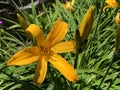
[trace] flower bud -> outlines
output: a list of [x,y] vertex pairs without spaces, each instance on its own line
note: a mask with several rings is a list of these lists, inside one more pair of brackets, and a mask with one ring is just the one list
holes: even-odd
[[116,54],[120,53],[120,10],[118,10],[116,17],[116,25],[117,23],[116,35],[115,48],[115,53],[118,53]]
[[21,15],[17,13],[17,17],[19,22],[21,26],[24,30],[29,26],[27,22],[25,20]]
[[89,35],[93,24],[94,16],[94,7],[90,7],[87,11],[83,18],[81,23],[80,26],[79,30],[80,36],[82,40],[83,43],[86,39],[87,39]]
[[93,24],[94,16],[94,7],[90,7],[87,11],[82,20],[81,25],[80,23],[80,28],[76,30],[75,36],[76,50],[75,49],[76,53],[80,53],[83,49],[85,46],[87,42],[87,39],[89,35]]

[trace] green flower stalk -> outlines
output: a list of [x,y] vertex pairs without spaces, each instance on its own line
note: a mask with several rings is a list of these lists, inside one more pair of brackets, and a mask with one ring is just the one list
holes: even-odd
[[[115,49],[112,61],[110,63],[107,70],[106,71],[106,72],[103,77],[98,87],[98,89],[100,89],[102,85],[102,84],[104,81],[109,72],[109,71],[111,68],[113,64],[114,63],[116,63],[114,62],[119,60],[120,48],[120,10],[118,10],[116,17],[116,26],[117,24],[116,34],[115,47]],[[109,90],[109,89],[118,76],[116,76],[112,81],[112,83],[111,81],[107,89],[105,90]],[[118,75],[120,74],[119,72]]]

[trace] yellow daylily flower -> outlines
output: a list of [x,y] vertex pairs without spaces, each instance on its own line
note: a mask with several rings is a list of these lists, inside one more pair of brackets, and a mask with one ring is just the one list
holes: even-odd
[[105,1],[108,5],[103,8],[103,10],[104,12],[106,8],[117,8],[118,6],[118,4],[116,0],[105,0]]
[[66,0],[66,4],[62,4],[62,6],[65,10],[66,9],[72,10],[73,8],[73,7],[75,0],[70,1],[72,2]]
[[70,81],[75,82],[78,80],[78,76],[75,70],[64,58],[57,54],[58,53],[62,53],[70,51],[73,51],[74,47],[74,45],[73,41],[67,41],[59,42],[63,39],[67,32],[68,28],[68,24],[67,24],[59,19],[58,19],[50,31],[48,35],[45,40],[42,30],[37,26],[38,25],[32,24],[26,29],[26,32],[30,34],[35,37],[37,44],[37,46],[31,46],[24,49],[15,54],[8,62],[7,65],[11,66],[12,65],[26,65],[36,61],[37,62],[37,66],[35,74],[35,78],[34,78],[33,82],[38,85],[42,83],[44,80],[46,75],[47,69],[47,61],[51,63],[62,75]]
[[83,49],[85,47],[86,41],[89,35],[93,24],[94,18],[94,8],[92,5],[87,11],[84,16],[80,25],[79,29],[76,30],[75,40],[76,42],[76,53],[80,53]]

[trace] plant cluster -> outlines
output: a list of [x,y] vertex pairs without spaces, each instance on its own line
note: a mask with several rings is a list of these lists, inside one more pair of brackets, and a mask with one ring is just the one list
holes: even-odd
[[[120,0],[59,0],[52,0],[54,1],[45,0],[41,1],[38,5],[34,4],[40,0],[31,0],[31,4],[25,6],[24,2],[28,3],[29,1],[19,0],[19,6],[14,0],[10,0],[16,8],[17,12],[12,11],[16,18],[16,19],[0,16],[0,90],[61,90],[120,90],[120,55]],[[0,1],[0,5],[2,5],[3,1]],[[25,9],[26,6],[31,8]],[[9,7],[10,5],[8,2],[7,4]]]

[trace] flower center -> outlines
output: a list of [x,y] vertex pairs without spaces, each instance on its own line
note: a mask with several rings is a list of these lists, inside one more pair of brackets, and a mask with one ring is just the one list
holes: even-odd
[[52,52],[49,47],[43,47],[45,46],[41,47],[40,48],[42,52],[43,57],[44,56],[48,56],[52,54]]

